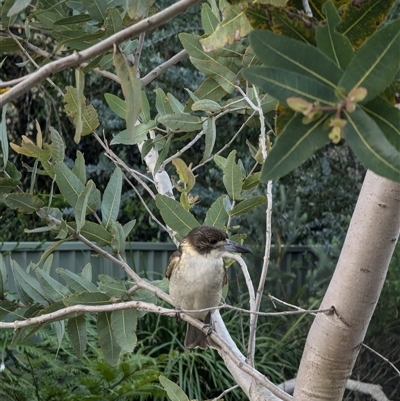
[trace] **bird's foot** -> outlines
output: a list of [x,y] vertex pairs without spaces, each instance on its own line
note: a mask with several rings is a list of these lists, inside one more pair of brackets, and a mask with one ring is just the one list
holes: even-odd
[[181,321],[182,320],[180,315],[181,313],[181,312],[180,308],[175,308],[179,310],[175,313],[175,318],[177,321]]
[[205,333],[206,338],[207,337],[211,334],[213,330],[213,326],[210,324],[206,324],[203,326],[203,330],[207,329],[207,333]]

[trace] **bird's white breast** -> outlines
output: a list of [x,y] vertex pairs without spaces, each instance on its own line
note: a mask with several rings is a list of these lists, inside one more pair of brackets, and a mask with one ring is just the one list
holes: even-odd
[[[197,254],[187,253],[182,253],[179,263],[174,269],[170,278],[170,295],[174,300],[177,307],[187,310],[193,310],[214,307],[219,305],[222,295],[222,290],[225,273],[224,264],[222,257],[217,257],[220,255],[209,254],[205,256]],[[204,319],[208,312],[200,312],[198,313],[189,313],[194,317]]]

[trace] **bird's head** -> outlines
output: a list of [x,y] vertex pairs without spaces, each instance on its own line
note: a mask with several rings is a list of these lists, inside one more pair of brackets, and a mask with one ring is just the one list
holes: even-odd
[[201,226],[193,229],[185,236],[182,242],[181,247],[187,251],[193,251],[204,256],[208,255],[216,257],[220,257],[225,252],[247,253],[251,253],[250,249],[235,242],[228,239],[227,234],[221,230],[211,226]]

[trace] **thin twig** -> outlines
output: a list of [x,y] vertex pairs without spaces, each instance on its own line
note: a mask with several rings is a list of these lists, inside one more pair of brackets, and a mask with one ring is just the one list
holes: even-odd
[[216,401],[221,399],[227,394],[236,389],[240,387],[239,385],[235,385],[231,387],[222,392],[219,396],[214,398],[213,400],[212,398],[212,401]]
[[390,365],[396,372],[400,378],[400,370],[396,368],[396,366],[385,357],[364,343],[360,344],[365,348],[371,352],[372,352],[375,354]]

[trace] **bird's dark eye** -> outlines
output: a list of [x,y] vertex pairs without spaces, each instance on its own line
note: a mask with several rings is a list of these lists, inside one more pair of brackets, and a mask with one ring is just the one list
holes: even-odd
[[212,244],[215,245],[218,241],[219,240],[215,238],[212,238],[208,241]]

